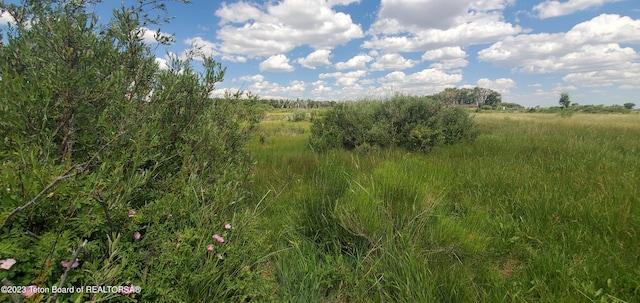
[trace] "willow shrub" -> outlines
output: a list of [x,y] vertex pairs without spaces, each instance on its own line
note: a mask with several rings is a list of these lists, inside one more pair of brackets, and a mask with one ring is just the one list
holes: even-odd
[[334,148],[356,149],[361,150],[370,147],[382,147],[397,146],[417,151],[428,151],[438,146],[458,143],[475,139],[478,133],[478,128],[466,110],[456,107],[443,107],[441,103],[428,97],[421,97],[402,95],[396,95],[389,100],[383,101],[360,101],[340,104],[334,107],[322,117],[313,121],[310,140],[311,146],[316,150],[322,151]]
[[[149,46],[143,42],[141,28],[153,23],[161,23],[164,4],[160,1],[147,1],[114,10],[110,21],[99,24],[92,5],[100,1],[41,1],[33,5],[0,4],[0,9],[13,16],[16,21],[0,45],[0,225],[0,260],[11,260],[0,271],[0,278],[16,285],[32,285],[50,292],[34,294],[30,299],[37,301],[55,296],[66,301],[134,300],[151,301],[231,301],[257,297],[268,293],[268,289],[255,282],[258,272],[252,269],[258,257],[243,232],[251,216],[238,207],[248,198],[247,184],[252,164],[243,147],[259,114],[245,107],[237,94],[214,100],[209,96],[226,71],[217,61],[193,51],[184,59],[172,58],[167,69],[160,69]],[[139,286],[133,293],[104,292],[61,294],[51,293],[52,287],[121,286]],[[157,37],[160,43],[169,43],[171,38]],[[194,69],[194,62],[201,62],[203,68]],[[8,294],[1,294],[0,301],[8,299]]]

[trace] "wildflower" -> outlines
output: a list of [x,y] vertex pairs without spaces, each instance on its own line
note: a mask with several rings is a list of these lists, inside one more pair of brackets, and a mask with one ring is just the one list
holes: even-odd
[[0,268],[7,270],[9,270],[16,262],[16,260],[11,258],[4,260],[0,260]]
[[23,291],[22,295],[26,297],[30,297],[34,295],[37,288],[37,286],[35,285],[32,285],[25,287]]
[[217,258],[221,260],[223,259],[223,256],[221,254],[217,254]]
[[135,233],[134,231],[133,237],[135,240],[139,240],[141,238],[141,234],[140,233],[136,231]]
[[224,225],[224,228],[227,229],[231,229],[231,225],[228,223]]
[[136,212],[134,211],[136,210],[130,209],[128,212],[128,217],[130,218],[134,217]]
[[213,237],[215,240],[221,243],[224,242],[224,238],[218,235],[219,234],[214,234]]
[[214,245],[213,244],[209,244],[207,247],[208,252],[209,251],[213,251],[214,249]]
[[70,266],[71,268],[75,268],[79,265],[77,259],[70,265],[66,260],[61,261],[61,263],[62,267],[66,268]]

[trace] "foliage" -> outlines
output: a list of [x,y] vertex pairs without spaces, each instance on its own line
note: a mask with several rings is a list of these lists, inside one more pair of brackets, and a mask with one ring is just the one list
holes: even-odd
[[623,106],[627,109],[631,110],[632,109],[637,105],[634,103],[628,102],[630,103],[624,103]]
[[496,109],[498,105],[502,102],[502,98],[499,92],[486,88],[481,87],[467,88],[457,88],[453,87],[451,88],[447,88],[443,91],[432,96],[444,104],[449,105],[473,104],[479,107],[484,105]]
[[563,91],[560,95],[559,103],[563,109],[565,109],[569,107],[571,103],[570,97],[568,93],[564,92]]
[[299,122],[307,120],[307,117],[306,112],[298,110],[299,111],[294,111],[293,115],[292,115],[288,117],[289,121],[294,122]]
[[558,107],[541,108],[541,107],[530,108],[525,112],[532,113],[555,113],[560,114],[565,113],[565,115],[570,115],[573,113],[603,114],[606,113],[631,113],[631,110],[619,105],[611,105],[607,106],[603,105],[580,105],[573,102],[570,107],[566,108]]
[[396,95],[389,101],[363,101],[352,103],[342,103],[328,111],[321,119],[315,119],[312,127],[311,144],[314,149],[321,150],[336,148],[354,149],[363,145],[380,147],[399,146],[412,150],[427,151],[440,145],[453,144],[474,139],[477,135],[477,128],[465,110],[457,107],[444,108],[440,103],[427,97]]
[[[8,33],[5,44],[0,46],[0,182],[0,220],[0,258],[14,258],[17,264],[0,275],[18,285],[35,285],[49,289],[53,286],[134,285],[141,287],[142,293],[127,294],[79,293],[58,296],[63,300],[164,301],[228,301],[268,295],[268,288],[257,282],[258,272],[252,271],[259,263],[246,229],[254,215],[242,211],[249,196],[247,189],[252,163],[243,145],[263,113],[247,108],[249,101],[240,102],[240,93],[225,99],[210,99],[210,94],[226,72],[219,62],[193,51],[184,59],[172,58],[168,69],[160,70],[149,47],[141,39],[141,28],[147,24],[162,21],[164,4],[160,1],[141,1],[135,5],[114,10],[112,19],[103,25],[87,7],[94,1],[27,1],[24,6],[0,3],[18,22]],[[72,264],[71,256],[85,240],[75,268],[67,269],[61,263]],[[214,234],[223,235],[225,243],[216,243],[213,251],[207,250]],[[33,300],[45,299],[49,294],[36,294]],[[169,43],[170,37],[156,37],[160,42]],[[202,62],[201,68],[193,68],[194,62]],[[231,224],[232,229],[224,229],[225,222]]]

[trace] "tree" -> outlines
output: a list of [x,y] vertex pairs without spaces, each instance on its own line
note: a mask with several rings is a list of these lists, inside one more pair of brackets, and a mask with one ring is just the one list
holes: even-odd
[[559,101],[558,101],[562,108],[567,108],[569,107],[571,103],[569,94],[565,92],[560,93],[560,97]]
[[631,110],[632,109],[634,108],[636,104],[632,103],[625,103],[623,106],[627,109]]

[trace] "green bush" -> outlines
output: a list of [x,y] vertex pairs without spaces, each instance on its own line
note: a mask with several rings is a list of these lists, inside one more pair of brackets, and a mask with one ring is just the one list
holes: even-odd
[[294,122],[299,122],[307,120],[307,117],[306,112],[302,111],[295,111],[292,116],[289,116],[287,117],[289,121]]
[[[315,149],[321,151],[334,148],[339,148],[364,150],[376,146],[380,147],[399,146],[411,150],[426,151],[443,144],[452,144],[474,139],[478,133],[478,129],[466,110],[457,107],[445,108],[439,102],[427,97],[397,95],[387,101],[363,101],[339,104],[328,112],[321,119],[315,119],[311,128],[310,144]],[[357,148],[364,144],[367,148]]]

